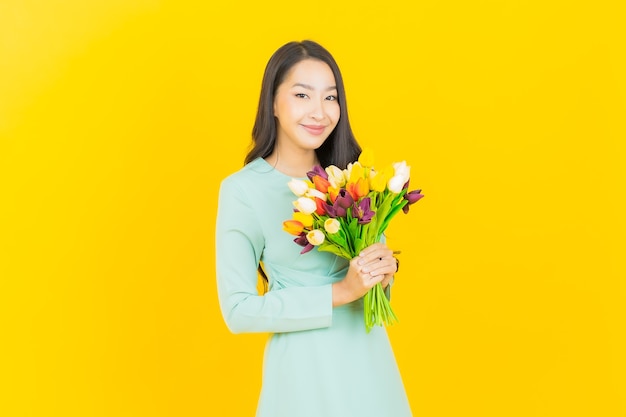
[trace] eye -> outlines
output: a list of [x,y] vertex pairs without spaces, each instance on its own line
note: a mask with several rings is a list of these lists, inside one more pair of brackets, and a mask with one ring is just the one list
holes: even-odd
[[308,98],[307,94],[301,93],[296,93],[295,96],[299,98]]
[[332,101],[336,101],[337,100],[337,96],[333,95],[329,95],[331,96],[326,97],[326,100]]

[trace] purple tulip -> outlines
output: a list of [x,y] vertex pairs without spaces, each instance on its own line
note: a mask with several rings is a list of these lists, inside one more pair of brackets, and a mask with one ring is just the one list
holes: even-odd
[[324,202],[324,207],[327,215],[332,218],[336,218],[337,217],[337,213],[335,208],[334,205],[329,204],[326,202]]
[[294,242],[299,245],[302,246],[307,246],[305,245],[309,242],[308,241],[306,238],[306,233],[303,231],[299,236],[294,239]]
[[341,206],[336,203],[332,205],[328,204],[329,203],[324,203],[326,211],[327,214],[332,218],[341,217],[345,217],[347,213],[346,208],[345,208]]
[[328,180],[328,175],[325,170],[321,166],[317,165],[313,167],[312,171],[307,172],[307,177],[312,181],[315,176],[319,176],[325,179],[326,180]]
[[345,209],[353,205],[354,201],[354,200],[351,195],[350,195],[346,189],[341,189],[339,192],[334,204],[335,206],[339,206]]
[[302,251],[299,253],[302,254],[306,253],[313,249],[314,246],[308,242],[305,231],[304,233],[303,231],[299,236],[294,239],[294,242],[299,245],[303,247]]
[[351,207],[355,203],[351,195],[345,189],[341,189],[338,194],[338,195],[333,204],[324,203],[327,215],[332,218],[341,217],[345,217],[347,213],[347,208]]
[[405,194],[404,199],[405,199],[409,202],[403,207],[403,211],[405,214],[409,212],[409,206],[415,203],[425,196],[421,194],[421,190],[414,190]]
[[347,213],[347,209],[341,206],[336,206],[335,209],[337,216],[335,217],[346,217]]
[[304,254],[310,251],[314,248],[314,245],[313,245],[309,243],[301,250],[300,254]]
[[353,206],[352,214],[358,219],[358,224],[366,224],[370,223],[372,219],[375,214],[375,212],[370,209],[371,202],[369,197],[365,197],[357,205],[356,201]]

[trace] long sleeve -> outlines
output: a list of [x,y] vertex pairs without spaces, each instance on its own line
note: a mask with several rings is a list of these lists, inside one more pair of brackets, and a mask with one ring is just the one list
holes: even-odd
[[328,284],[318,286],[292,287],[270,291],[262,296],[257,293],[257,270],[265,245],[265,240],[259,214],[252,206],[253,199],[249,190],[244,190],[234,177],[229,177],[223,181],[220,188],[216,229],[216,258],[218,293],[222,313],[227,326],[233,333],[252,332],[287,332],[327,327],[331,325],[332,317],[332,285]]

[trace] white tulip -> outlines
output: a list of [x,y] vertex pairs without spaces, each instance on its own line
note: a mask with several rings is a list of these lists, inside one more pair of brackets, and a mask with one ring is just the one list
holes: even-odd
[[406,162],[404,161],[400,161],[402,162],[397,162],[393,164],[394,170],[394,176],[399,176],[404,179],[403,184],[403,185],[409,180],[410,176],[410,166],[407,166]]
[[329,234],[333,234],[338,232],[340,228],[340,223],[337,219],[333,218],[328,218],[324,223],[324,228]]
[[303,213],[306,214],[311,214],[316,211],[317,206],[314,200],[310,198],[305,197],[301,197],[294,201],[293,203],[295,207],[298,211]]
[[387,186],[388,188],[391,192],[396,194],[401,192],[406,182],[402,176],[395,175],[388,182]]
[[305,194],[304,196],[311,198],[315,198],[314,197],[321,199],[322,201],[326,201],[326,195],[320,191],[314,188],[309,188]]
[[344,175],[344,171],[333,165],[329,165],[325,170],[328,175],[328,180],[333,188],[340,188],[344,186],[346,182],[346,178]]
[[347,168],[343,170],[343,172],[344,178],[349,179],[351,174],[353,163],[349,163],[347,166]]
[[305,181],[297,179],[293,179],[288,182],[288,186],[292,192],[296,195],[300,197],[304,195],[307,191],[309,188],[309,186]]
[[320,230],[316,229],[311,231],[307,233],[306,237],[309,243],[315,246],[319,245],[324,242],[325,238],[325,237],[324,233]]

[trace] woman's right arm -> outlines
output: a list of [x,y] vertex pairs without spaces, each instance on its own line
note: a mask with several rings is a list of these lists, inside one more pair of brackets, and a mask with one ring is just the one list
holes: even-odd
[[249,195],[237,183],[232,177],[223,181],[220,189],[216,227],[216,261],[218,292],[221,310],[227,326],[233,333],[256,332],[286,332],[328,327],[332,321],[332,304],[333,293],[331,284],[311,287],[292,287],[271,291],[262,296],[257,293],[257,270],[264,246],[264,237]]

